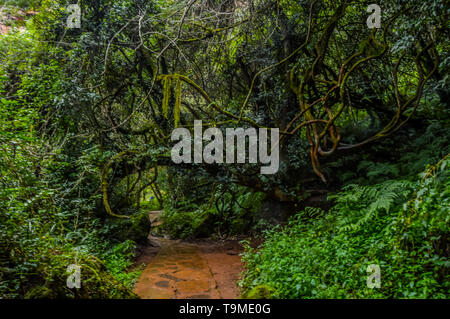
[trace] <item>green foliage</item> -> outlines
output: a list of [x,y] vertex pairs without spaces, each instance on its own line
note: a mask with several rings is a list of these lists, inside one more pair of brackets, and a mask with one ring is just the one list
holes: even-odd
[[[147,236],[149,225],[147,218],[147,228],[142,228],[146,221],[138,213],[129,220],[128,238],[123,234],[122,243],[106,232],[108,227],[99,216],[98,173],[100,164],[104,155],[98,147],[92,147],[87,140],[76,139],[71,132],[74,126],[64,132],[63,138],[48,139],[42,138],[42,131],[49,130],[58,136],[58,124],[72,123],[63,118],[52,123],[48,120],[56,115],[49,107],[53,105],[60,106],[69,99],[60,92],[67,88],[67,79],[62,73],[63,69],[56,58],[64,57],[65,53],[59,48],[37,41],[35,30],[31,27],[25,33],[13,32],[0,37],[0,53],[2,61],[0,68],[0,292],[0,298],[136,298],[131,289],[139,270],[128,273],[126,268],[130,266],[134,256],[134,245],[129,239],[140,239]],[[65,270],[71,263],[81,266],[82,289],[67,289],[66,282],[68,275]],[[77,149],[77,145],[84,147],[83,151]],[[43,59],[43,52],[49,54]]]
[[[337,204],[327,213],[319,210],[309,208],[295,216],[285,228],[276,227],[264,234],[265,241],[260,248],[251,248],[247,242],[243,259],[246,264],[246,270],[240,283],[245,295],[260,285],[266,285],[274,289],[272,296],[282,298],[448,298],[449,278],[448,269],[450,265],[447,253],[447,242],[450,226],[449,210],[450,178],[449,161],[448,156],[430,171],[423,174],[421,179],[415,183],[398,180],[391,180],[371,186],[352,185],[333,196]],[[366,267],[370,264],[379,264],[381,268],[381,289],[371,289],[366,286]]]
[[[328,211],[310,208],[298,214],[285,228],[280,226],[263,233],[266,241],[260,249],[247,248],[244,258],[248,267],[242,282],[243,294],[249,298],[342,297],[448,297],[448,158],[428,169],[417,182],[416,175],[449,153],[449,67],[446,1],[384,1],[383,21],[392,21],[392,25],[373,34],[365,27],[366,3],[354,1],[336,15],[343,2],[321,1],[254,1],[251,6],[236,6],[235,1],[205,1],[186,7],[188,1],[138,0],[82,1],[82,29],[67,29],[67,0],[12,0],[7,4],[31,8],[37,12],[27,14],[17,8],[8,7],[5,15],[12,30],[0,37],[0,298],[98,298],[135,297],[130,291],[141,270],[132,266],[136,245],[145,243],[149,229],[148,210],[164,209],[162,231],[179,238],[246,234],[251,229],[268,228],[256,213],[265,197],[303,206],[316,201],[330,207],[321,194],[332,192],[333,208]],[[282,134],[280,172],[272,176],[260,176],[257,165],[174,165],[170,160],[170,136],[174,127],[190,128],[194,119],[202,119],[207,126],[221,128],[246,125],[295,130],[293,134]],[[80,291],[65,288],[66,266],[75,263],[82,265],[83,287]],[[365,288],[366,266],[372,262],[382,265],[382,289]],[[311,164],[311,154],[328,153],[337,133],[340,137],[336,152],[315,159],[329,183],[319,182]],[[320,135],[326,121],[336,126]],[[373,143],[350,147],[369,138]],[[124,219],[111,218],[111,209]],[[191,79],[192,83],[180,81],[181,76]]]
[[37,4],[38,1],[34,0],[2,0],[0,3],[1,6],[5,5],[17,7],[26,8],[30,7]]
[[131,271],[127,271],[133,264],[133,260],[135,255],[136,243],[131,240],[127,240],[123,242],[113,246],[102,255],[102,259],[105,260],[105,266],[112,275],[119,281],[124,284],[127,288],[131,290],[142,272],[142,269],[138,268],[138,269]]
[[210,198],[206,204],[199,205],[194,202],[178,202],[178,207],[166,208],[161,218],[163,223],[160,230],[167,233],[172,237],[177,238],[187,238],[206,237],[216,234],[220,236],[244,234],[253,226],[253,217],[255,213],[259,208],[265,194],[253,192],[241,187],[234,187],[229,193],[224,189],[218,188],[212,193]]
[[381,214],[389,214],[390,210],[401,200],[405,200],[411,191],[413,183],[401,180],[388,180],[382,183],[369,186],[363,186],[351,184],[343,188],[342,191],[334,195],[330,195],[328,199],[334,199],[336,203],[334,210],[347,212],[336,224],[340,231],[346,232],[352,230],[359,230],[367,224],[372,221]]
[[198,238],[207,237],[213,232],[214,215],[217,213],[212,209],[205,209],[208,207],[201,206],[196,209],[192,206],[193,211],[171,210],[165,210],[163,215],[161,217],[163,223],[161,231],[166,233],[173,238],[180,238],[184,239],[189,238]]

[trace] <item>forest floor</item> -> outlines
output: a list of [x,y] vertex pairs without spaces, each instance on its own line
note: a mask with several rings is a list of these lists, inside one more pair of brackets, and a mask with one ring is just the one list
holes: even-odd
[[[145,268],[134,288],[134,292],[140,297],[146,299],[234,299],[239,298],[239,290],[236,283],[242,270],[242,263],[239,255],[243,250],[237,240],[230,240],[216,241],[207,239],[193,241],[171,240],[166,238],[149,236],[149,240],[157,245],[145,247],[137,262],[138,264],[145,263]],[[150,217],[153,225],[158,224],[157,219],[160,212],[151,212]]]

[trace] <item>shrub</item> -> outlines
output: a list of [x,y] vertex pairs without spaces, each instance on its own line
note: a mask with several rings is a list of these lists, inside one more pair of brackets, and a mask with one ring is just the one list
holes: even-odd
[[[333,197],[337,204],[327,213],[318,209],[309,208],[293,217],[285,228],[275,227],[264,234],[265,242],[258,248],[251,248],[247,242],[243,257],[246,267],[241,284],[244,295],[248,295],[256,287],[263,285],[274,288],[272,295],[281,298],[448,298],[449,279],[448,240],[449,233],[450,189],[450,160],[447,156],[437,165],[427,170],[416,183],[399,180],[391,180],[370,186],[351,185]],[[369,264],[378,264],[381,268],[381,289],[369,289],[366,284],[367,274],[366,269]]]

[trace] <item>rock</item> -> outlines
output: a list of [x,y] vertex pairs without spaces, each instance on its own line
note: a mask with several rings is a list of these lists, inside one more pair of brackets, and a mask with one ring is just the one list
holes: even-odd
[[121,241],[129,240],[133,240],[137,243],[146,244],[148,240],[148,236],[151,228],[151,223],[148,217],[148,212],[138,212],[130,216],[130,218],[108,218],[106,222],[110,225],[112,229],[111,234],[113,234],[113,237]]
[[255,287],[249,292],[244,296],[244,299],[273,299],[274,291],[271,287],[264,285],[259,285]]

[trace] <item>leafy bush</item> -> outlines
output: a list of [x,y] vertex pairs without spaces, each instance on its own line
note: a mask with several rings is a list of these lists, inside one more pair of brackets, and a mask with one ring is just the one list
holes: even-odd
[[[46,108],[54,102],[58,102],[57,94],[61,91],[63,80],[60,63],[38,59],[42,48],[38,42],[33,42],[34,35],[32,29],[21,34],[13,32],[0,38],[0,51],[2,62],[0,69],[0,171],[0,298],[136,298],[130,289],[139,271],[126,273],[134,256],[134,243],[128,240],[133,234],[137,240],[147,235],[149,227],[139,213],[132,216],[120,242],[106,232],[109,226],[99,213],[99,164],[104,156],[98,148],[90,148],[86,140],[67,142],[73,135],[67,132],[63,134],[65,142],[57,148],[35,131],[39,126],[48,124],[44,114],[48,114]],[[81,289],[67,289],[67,267],[72,264],[81,265]],[[58,55],[62,51],[58,49],[50,49],[48,53]],[[76,146],[81,144],[89,149],[83,152]],[[130,230],[141,230],[130,234]]]
[[129,267],[133,265],[133,260],[135,255],[136,243],[131,240],[127,240],[114,246],[108,250],[102,255],[102,259],[105,260],[105,266],[112,275],[129,289],[131,290],[142,272],[142,269],[139,268],[133,271],[127,271]]
[[[244,296],[249,296],[255,286],[263,285],[274,290],[273,296],[281,298],[448,298],[449,280],[448,270],[450,263],[448,256],[448,249],[450,198],[450,159],[448,156],[435,166],[427,170],[416,183],[399,180],[391,180],[370,186],[352,185],[333,196],[337,203],[330,212],[309,208],[292,218],[285,228],[276,227],[264,234],[266,241],[258,248],[252,248],[247,241],[243,258],[247,266],[240,284],[243,289]],[[366,284],[367,274],[366,269],[369,264],[378,264],[381,268],[381,289],[369,289]]]

